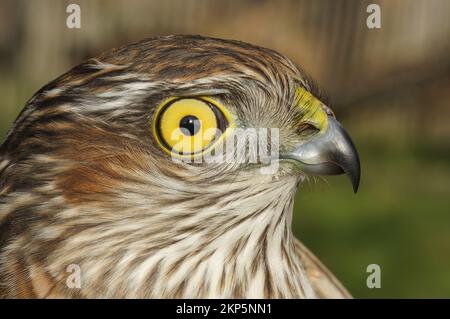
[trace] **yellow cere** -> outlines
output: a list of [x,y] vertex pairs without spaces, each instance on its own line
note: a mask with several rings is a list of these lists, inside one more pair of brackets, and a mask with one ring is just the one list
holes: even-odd
[[295,104],[299,107],[305,112],[304,114],[303,121],[309,123],[313,125],[321,131],[327,126],[327,114],[323,107],[323,103],[309,92],[300,86],[296,91],[296,97]]
[[[219,135],[225,132],[220,132],[218,127],[219,119],[217,118],[218,114],[223,115],[228,123],[232,122],[231,118],[228,112],[214,100],[207,98],[170,98],[164,102],[158,107],[154,117],[153,126],[153,132],[156,140],[161,147],[167,152],[173,155],[189,155],[200,154],[207,148],[212,146]],[[196,129],[189,134],[180,126],[184,118],[195,119],[195,125]],[[212,108],[217,108],[216,113]]]

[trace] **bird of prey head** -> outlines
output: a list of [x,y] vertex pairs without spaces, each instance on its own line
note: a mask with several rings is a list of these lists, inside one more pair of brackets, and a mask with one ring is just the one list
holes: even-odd
[[[0,149],[0,297],[131,297],[141,298],[188,297],[260,297],[283,298],[348,297],[348,293],[326,269],[291,233],[293,201],[299,182],[311,175],[347,173],[356,192],[359,182],[359,159],[351,140],[331,111],[321,100],[308,77],[287,58],[274,51],[240,42],[193,36],[169,36],[149,39],[109,51],[76,67],[39,90],[22,111]],[[190,161],[210,153],[230,139],[240,140],[240,132],[251,129],[275,128],[277,139],[267,138],[268,147],[279,151],[279,156],[244,160],[257,148],[250,138],[243,149],[232,152],[234,159],[214,161]],[[216,133],[194,141],[194,136],[211,128]],[[261,167],[277,163],[277,169],[262,174]],[[78,287],[69,284],[72,275],[78,275]],[[188,137],[179,142],[174,131]]]

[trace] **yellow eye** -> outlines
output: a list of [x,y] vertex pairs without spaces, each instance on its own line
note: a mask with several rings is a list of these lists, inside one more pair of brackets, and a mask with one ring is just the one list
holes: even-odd
[[207,98],[172,98],[165,102],[157,108],[153,122],[153,132],[156,140],[161,147],[167,152],[179,155],[191,155],[200,154],[214,144],[231,124],[232,120],[230,114],[214,100]]

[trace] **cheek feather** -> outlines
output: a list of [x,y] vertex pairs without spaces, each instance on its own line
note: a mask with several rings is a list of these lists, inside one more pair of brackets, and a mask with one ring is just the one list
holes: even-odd
[[60,164],[58,173],[55,178],[55,184],[69,203],[100,202],[121,192],[121,184],[131,179],[136,172],[148,172],[149,168],[147,164],[150,160],[145,152],[134,142],[100,128],[90,128],[69,132],[59,138],[67,141],[56,152]]

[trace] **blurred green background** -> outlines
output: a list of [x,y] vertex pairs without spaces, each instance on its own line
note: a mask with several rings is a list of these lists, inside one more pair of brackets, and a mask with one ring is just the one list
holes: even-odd
[[[242,40],[274,49],[286,55],[312,75],[329,96],[329,104],[351,134],[360,152],[362,165],[362,181],[359,193],[355,196],[348,181],[343,177],[320,179],[302,186],[297,198],[293,228],[298,237],[333,271],[355,297],[450,297],[450,23],[450,0],[401,0],[379,1],[338,0],[292,1],[222,1],[192,0],[140,1],[136,0],[104,1],[0,0],[0,134],[2,138],[27,100],[43,85],[84,60],[112,47],[155,35],[180,34],[198,34]],[[67,29],[66,24],[66,5],[77,2],[81,7],[81,29]],[[368,29],[366,25],[367,7],[371,2],[381,5],[382,29]],[[369,289],[366,285],[366,266],[377,263],[381,268],[381,289]]]

